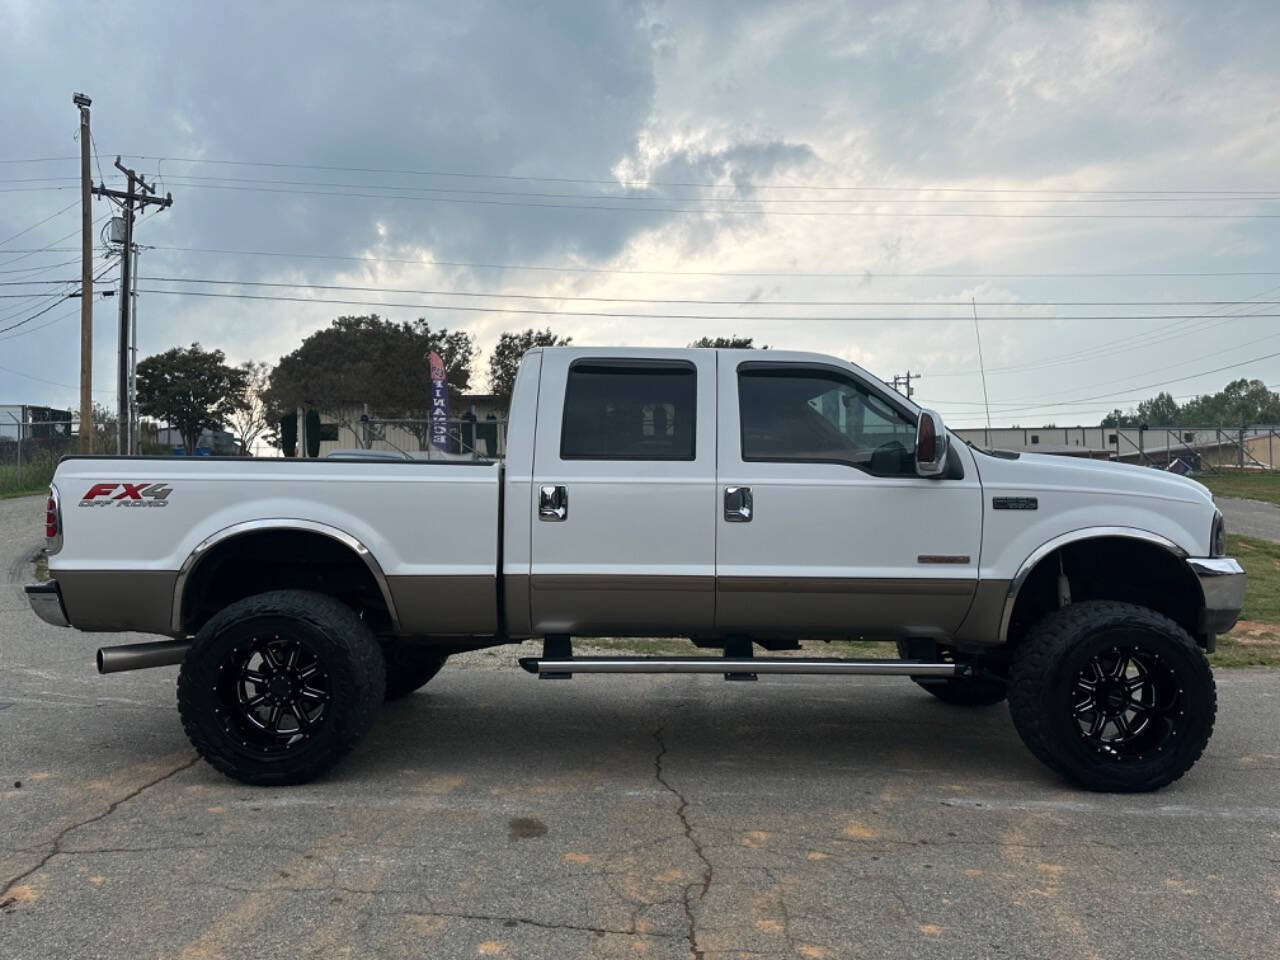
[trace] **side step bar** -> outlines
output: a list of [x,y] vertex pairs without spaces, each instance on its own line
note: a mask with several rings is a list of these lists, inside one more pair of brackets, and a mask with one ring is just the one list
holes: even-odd
[[881,659],[859,660],[854,659],[781,657],[775,658],[739,657],[628,657],[624,656],[570,657],[521,657],[518,664],[528,672],[542,676],[568,677],[576,673],[619,673],[623,674],[660,673],[733,673],[766,674],[952,677],[966,675],[968,667],[953,663]]

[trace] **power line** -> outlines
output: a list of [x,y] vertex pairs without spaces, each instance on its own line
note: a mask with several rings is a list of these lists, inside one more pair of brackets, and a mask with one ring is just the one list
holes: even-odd
[[81,307],[77,306],[71,310],[52,318],[44,323],[29,327],[26,327],[19,332],[0,337],[0,341],[5,341],[28,335],[53,325],[72,316],[78,315]]
[[75,207],[79,200],[77,200],[30,226],[0,241],[0,247],[52,220]]
[[[816,322],[916,322],[951,322],[965,318],[950,316],[850,316],[738,315],[640,313],[605,311],[580,311],[526,308],[488,307],[431,303],[411,303],[272,295],[247,294],[149,288],[138,292],[181,296],[356,306],[366,306],[422,310],[531,315],[599,317],[639,319],[722,320],[745,322],[769,320]],[[1138,315],[1063,315],[1024,317],[991,317],[1000,320],[1094,320],[1183,319],[1207,316],[1203,314],[1144,314]],[[1280,317],[1280,313],[1255,315]]]
[[[51,303],[20,321],[0,329],[0,335],[22,326],[41,316],[72,297],[79,291],[71,291],[58,297]],[[95,281],[101,278],[117,264],[113,262],[107,265],[98,275],[94,277]]]
[[[614,187],[636,185],[650,187],[725,188],[733,186],[722,182],[694,181],[660,181],[642,177],[610,178],[563,177],[485,173],[470,171],[429,170],[305,163],[290,161],[265,161],[183,157],[126,153],[121,156],[136,159],[185,164],[296,169],[517,182],[579,184]],[[906,185],[874,184],[788,183],[750,184],[751,189],[784,190],[805,190],[829,192],[905,192],[987,194],[1047,194],[1083,196],[1220,195],[1258,196],[1280,194],[1280,189],[1192,189],[1182,188],[1096,189],[1060,187],[965,187],[924,184]],[[0,164],[42,163],[77,160],[77,156],[54,156],[48,157],[0,159]]]
[[[490,299],[510,299],[584,302],[754,306],[758,305],[787,306],[919,306],[964,308],[972,303],[932,300],[784,300],[762,299],[732,300],[692,298],[601,297],[584,295],[534,294],[529,293],[457,291],[298,282],[274,282],[207,278],[146,276],[138,279],[150,282],[156,282],[294,289],[299,288],[360,292],[393,293]],[[976,301],[977,305],[993,307],[1089,306],[1226,306],[1280,303],[1280,300],[1257,301],[1253,300],[1058,300],[1054,301]],[[23,285],[23,281],[0,281],[0,286]],[[32,281],[49,285],[65,281]]]
[[[347,199],[390,199],[432,203],[524,208],[566,209],[642,213],[747,215],[764,211],[658,206],[628,207],[595,203],[561,203],[431,196],[408,194],[382,194],[352,191],[328,191],[187,183],[187,189],[228,191],[333,197]],[[1008,213],[941,211],[886,212],[882,211],[824,211],[770,210],[768,216],[880,218],[908,219],[915,218],[1050,220],[1124,219],[1129,220],[1235,220],[1280,219],[1280,213],[1237,214],[1233,213]],[[57,190],[66,188],[46,187],[42,188],[18,188],[22,190]]]
[[0,270],[0,274],[32,273],[36,273],[61,267],[73,264],[77,262],[73,259],[71,260],[61,261],[57,263],[37,266]]
[[1161,390],[1170,384],[1182,382],[1279,357],[1280,351],[1257,357],[1161,382],[1139,387],[1129,387],[1109,393],[1069,401],[1038,403],[1028,406],[1016,408],[1007,408],[997,411],[1005,414],[1080,405],[1091,402],[1116,397],[1126,393],[1150,390]]
[[[76,386],[67,384],[42,378],[9,368],[0,366],[0,371],[37,382],[74,390],[79,388]],[[94,393],[104,394],[105,393],[114,393],[114,391],[99,390],[95,390]]]
[[1259,276],[1280,276],[1280,271],[1188,272],[1088,272],[1042,273],[878,272],[868,270],[843,272],[813,272],[791,271],[754,272],[647,270],[588,267],[580,265],[539,265],[473,262],[415,258],[378,257],[201,247],[157,246],[157,250],[173,252],[375,263],[393,263],[423,266],[439,266],[543,272],[655,276],[720,277],[752,279],[833,279],[922,278],[945,279],[1078,279],[1101,278],[1233,278]]
[[[1273,202],[1280,199],[1277,195],[1236,193],[1212,196],[1054,197],[975,198],[903,197],[811,197],[763,198],[738,195],[730,196],[687,195],[683,196],[597,193],[567,193],[490,190],[474,188],[419,186],[396,184],[349,183],[329,181],[199,176],[179,173],[171,178],[187,186],[250,184],[260,186],[287,186],[352,190],[370,190],[453,195],[490,196],[541,199],[600,200],[634,203],[647,203],[655,201],[675,201],[696,203],[779,204],[804,204],[850,205],[924,203],[1008,204],[1013,203],[1082,204],[1167,203]],[[57,182],[64,178],[29,178],[4,182]]]
[[76,160],[80,159],[77,154],[72,156],[50,157],[26,158],[0,159],[0,164],[11,164],[36,163]]
[[[724,183],[654,181],[643,178],[622,178],[602,179],[427,170],[312,164],[287,161],[253,161],[207,158],[189,158],[154,155],[126,154],[136,159],[195,164],[317,170],[525,182],[567,183],[616,186],[632,184],[660,187],[724,187]],[[1159,190],[1153,189],[1131,190],[1097,190],[1070,188],[963,187],[920,185],[903,185],[785,184],[752,184],[753,189],[802,189],[829,191],[852,191],[998,193],[1040,193],[1116,195],[1121,194],[1216,194],[1221,193],[1278,194],[1280,190]]]
[[[14,257],[0,262],[1,267],[24,259],[37,253],[53,251],[59,243],[79,234],[82,231],[78,228],[42,247],[29,249],[20,256]],[[106,214],[92,222],[94,226],[106,221],[111,215]],[[19,250],[11,250],[6,252],[15,253]],[[79,250],[79,247],[73,249]]]
[[[1236,319],[1248,319],[1256,314],[1235,311],[1222,318],[1208,318],[1213,322],[1202,322],[1202,318],[1194,318],[1189,322],[1178,321],[1158,333],[1163,334],[1153,339],[1150,332],[1135,333],[1044,361],[1009,365],[988,369],[986,373],[999,372],[1014,372],[1060,366],[1132,351],[1222,326]],[[1241,302],[1237,306],[1251,306],[1268,302],[1259,299],[1280,290],[1280,285],[1263,291],[1246,301]],[[951,377],[976,375],[980,371],[948,372],[931,372],[930,377]]]

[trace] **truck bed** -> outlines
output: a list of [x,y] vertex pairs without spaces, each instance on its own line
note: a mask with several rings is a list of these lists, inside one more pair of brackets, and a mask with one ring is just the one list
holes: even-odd
[[68,619],[80,629],[181,634],[180,610],[182,585],[206,553],[220,543],[267,527],[293,529],[337,540],[356,552],[374,572],[403,634],[493,634],[496,629],[500,465],[496,463],[223,458],[71,457],[59,464],[54,483],[61,499],[65,548],[50,557],[50,571],[60,585]]

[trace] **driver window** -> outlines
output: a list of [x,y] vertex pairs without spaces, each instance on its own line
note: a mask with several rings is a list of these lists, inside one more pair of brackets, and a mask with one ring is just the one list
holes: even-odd
[[740,370],[738,375],[743,461],[835,462],[853,466],[878,476],[915,475],[914,455],[916,423],[855,380],[833,371],[778,366]]

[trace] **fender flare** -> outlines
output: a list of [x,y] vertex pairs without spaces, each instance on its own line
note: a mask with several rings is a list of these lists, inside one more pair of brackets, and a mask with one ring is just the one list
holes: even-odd
[[1095,526],[1076,529],[1059,535],[1040,545],[1025,558],[1009,585],[1000,622],[999,641],[1002,645],[1008,642],[1008,632],[1013,611],[1022,588],[1030,574],[1043,559],[1062,547],[1083,541],[1101,539],[1126,539],[1141,542],[1160,547],[1180,559],[1186,559],[1190,554],[1169,538],[1141,528],[1117,526]]
[[344,530],[316,521],[297,518],[271,518],[245,521],[220,529],[196,545],[181,566],[175,582],[171,618],[171,630],[174,636],[184,636],[182,617],[183,596],[190,577],[207,554],[215,547],[229,540],[250,534],[275,531],[298,531],[320,534],[340,543],[356,554],[373,575],[388,611],[394,632],[400,632],[400,623],[393,598],[385,575],[379,563],[364,543]]

